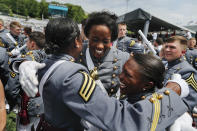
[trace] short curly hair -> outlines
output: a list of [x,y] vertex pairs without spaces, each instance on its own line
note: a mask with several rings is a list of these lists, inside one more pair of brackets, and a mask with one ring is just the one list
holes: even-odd
[[105,25],[110,29],[111,33],[111,42],[115,41],[117,39],[118,33],[118,27],[116,22],[117,18],[117,16],[116,15],[106,11],[101,11],[103,12],[94,12],[90,14],[86,22],[85,29],[84,27],[84,32],[87,38],[89,35],[89,33],[92,26],[97,25]]
[[47,54],[55,54],[64,53],[67,48],[68,50],[68,48],[71,44],[75,42],[75,39],[80,37],[80,31],[77,24],[71,19],[69,18],[54,18],[56,19],[51,19],[47,25],[45,31],[46,51]]

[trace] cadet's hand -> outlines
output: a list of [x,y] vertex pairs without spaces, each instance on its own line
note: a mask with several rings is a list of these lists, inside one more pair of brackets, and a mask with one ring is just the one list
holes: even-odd
[[182,97],[184,97],[188,96],[189,92],[189,88],[187,82],[183,79],[182,79],[180,74],[173,74],[172,79],[167,81],[166,86],[166,88],[169,88],[176,92],[176,93]]
[[33,61],[26,61],[22,63],[21,63],[19,67],[19,80],[21,84],[22,88],[29,97],[33,97],[37,94],[38,90],[38,81],[36,73],[37,73],[38,69],[43,69],[41,68],[45,67],[45,63],[40,63]]

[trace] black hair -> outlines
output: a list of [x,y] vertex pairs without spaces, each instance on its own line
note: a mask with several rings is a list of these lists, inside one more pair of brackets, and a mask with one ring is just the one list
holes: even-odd
[[51,19],[47,25],[45,30],[46,48],[46,53],[54,54],[63,53],[68,49],[70,45],[74,43],[76,38],[79,38],[80,34],[80,31],[77,24],[71,19],[69,18],[54,18],[56,19]]
[[81,21],[82,27],[86,27],[85,26],[87,22],[87,19],[84,19]]
[[150,81],[152,81],[154,83],[154,87],[160,88],[159,89],[163,87],[163,84],[165,72],[165,68],[161,60],[150,54],[143,54],[137,53],[132,56],[134,57],[132,57],[139,66],[139,72],[141,75],[141,80],[149,82]]
[[43,49],[45,46],[45,36],[42,32],[36,31],[33,32],[29,34],[29,39],[30,41],[34,41],[38,47],[38,48]]
[[29,36],[31,34],[32,30],[32,28],[30,27],[24,27],[24,29],[23,29],[25,33]]
[[86,24],[84,30],[84,31],[85,34],[88,38],[90,30],[92,26],[97,25],[104,25],[108,27],[111,32],[111,42],[112,42],[117,39],[118,33],[118,27],[116,22],[117,18],[118,17],[114,14],[109,13],[111,12],[101,11],[103,12],[94,12],[90,14],[86,22]]

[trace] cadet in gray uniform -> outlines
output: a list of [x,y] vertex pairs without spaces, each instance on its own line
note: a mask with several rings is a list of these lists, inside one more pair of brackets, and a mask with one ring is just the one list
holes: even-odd
[[5,48],[0,47],[0,78],[4,86],[6,85],[9,75],[8,59],[8,55]]
[[[135,53],[125,64],[122,72],[120,75],[120,79],[121,83],[120,88],[121,94],[127,95],[125,99],[130,103],[133,104],[146,98],[146,97],[153,96],[149,100],[153,102],[153,101],[155,97],[158,102],[157,104],[155,100],[155,106],[156,104],[160,105],[161,103],[159,102],[163,102],[163,95],[159,94],[157,94],[157,90],[162,88],[163,86],[163,82],[164,78],[165,68],[163,64],[160,59],[157,58],[152,55],[148,54],[141,54]],[[169,109],[163,112],[163,110],[156,112],[158,113],[150,112],[153,113],[151,119],[151,117],[147,118],[149,119],[149,127],[147,127],[147,130],[158,130],[161,125],[162,129],[161,127],[160,129],[164,130],[164,126],[163,128],[162,125],[162,117],[166,116],[170,117],[172,109],[170,106]],[[153,117],[155,115],[157,115],[161,117],[160,122],[156,121],[156,117]],[[156,109],[155,112],[157,111]]]
[[195,49],[196,41],[196,39],[195,38],[191,38],[188,42],[188,49],[186,50],[186,54],[185,55],[186,59],[188,62],[189,63],[196,69],[197,69],[197,49]]
[[[0,20],[0,35],[3,33],[8,33],[10,31],[6,29],[4,27],[4,22],[1,18]],[[1,46],[1,45],[0,44],[0,46]]]
[[[159,91],[158,93],[163,95],[162,103],[157,97],[156,99],[156,103],[148,101],[152,96],[146,98],[146,99],[132,105],[125,101],[118,101],[117,99],[111,98],[104,94],[100,88],[90,76],[89,77],[88,71],[84,66],[74,63],[75,58],[77,58],[81,51],[82,47],[82,41],[80,37],[80,32],[76,23],[74,23],[70,18],[57,18],[49,21],[46,27],[45,33],[46,37],[46,51],[52,55],[44,61],[47,66],[38,71],[38,77],[41,85],[38,88],[42,87],[41,92],[44,104],[44,118],[41,122],[38,131],[48,131],[52,130],[57,131],[64,130],[81,131],[85,129],[80,122],[82,118],[90,122],[94,125],[106,131],[144,131],[150,128],[150,123],[153,122],[154,129],[161,130],[169,126],[176,118],[187,110],[187,108],[177,95],[172,91],[164,94],[166,89]],[[109,39],[111,39],[110,30],[103,25],[99,25],[98,30],[103,30],[109,33]],[[160,107],[165,117],[161,118],[156,112],[160,111]],[[167,115],[170,106],[172,110],[171,115]],[[151,113],[149,112],[154,112],[154,121]],[[161,123],[157,125],[155,121],[161,121]],[[91,27],[96,29],[96,26]]]
[[24,39],[21,35],[20,32],[21,34],[21,27],[20,23],[19,23],[15,21],[14,21],[10,23],[10,32],[6,33],[2,33],[0,36],[1,41],[1,45],[0,46],[1,46],[7,49],[7,51],[11,51],[17,46],[21,47],[24,43]]
[[[6,93],[9,99],[8,99],[11,106],[14,106],[14,104],[18,104],[20,106],[19,111],[17,122],[17,131],[25,130],[29,131],[33,128],[35,130],[40,120],[40,116],[44,113],[44,108],[42,99],[38,93],[35,97],[36,98],[28,97],[27,95],[21,88],[21,86],[19,82],[19,74],[15,72],[10,72],[10,77],[8,83],[6,87]],[[23,61],[25,60],[41,62],[46,58],[46,55],[43,49],[44,47],[45,41],[45,37],[43,33],[35,31],[30,34],[27,43],[27,49],[32,51],[27,52],[26,55],[22,55],[21,58],[17,58],[12,61],[10,67],[13,67],[12,65],[15,64],[15,66],[19,64]],[[16,69],[12,68],[12,71]]]
[[118,49],[124,51],[124,52],[133,53],[144,53],[144,48],[141,44],[137,43],[136,44],[137,39],[131,38],[127,36],[126,35],[127,29],[127,25],[124,23],[119,23],[118,26],[118,38],[114,43]]
[[189,94],[187,97],[183,98],[186,102],[189,108],[189,111],[192,111],[195,105],[196,107],[197,103],[197,72],[188,62],[184,60],[183,56],[185,51],[187,47],[187,41],[184,37],[180,36],[173,36],[168,39],[164,49],[164,56],[165,58],[168,62],[166,68],[167,68],[165,77],[164,84],[167,80],[171,79],[172,74],[177,73],[181,75],[183,79],[185,79],[189,86]]
[[[128,60],[130,56],[127,52],[123,52],[112,46],[111,47],[111,42],[112,42],[116,39],[118,34],[117,33],[116,16],[114,15],[109,14],[105,13],[92,13],[87,20],[85,25],[84,32],[88,39],[89,39],[89,43],[83,44],[83,48],[81,53],[80,55],[79,62],[86,66],[91,73],[92,77],[94,77],[96,81],[97,80],[101,81],[101,83],[104,88],[107,92],[109,96],[115,96],[119,88],[120,84],[119,79],[118,77],[122,70],[124,63]],[[98,30],[93,27],[99,27],[104,24],[106,29],[107,27],[111,32],[109,33],[102,30]],[[113,36],[110,39],[109,35]]]

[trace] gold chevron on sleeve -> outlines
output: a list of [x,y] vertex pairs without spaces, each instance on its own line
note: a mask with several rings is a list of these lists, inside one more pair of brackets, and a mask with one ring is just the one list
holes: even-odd
[[151,130],[149,131],[155,131],[159,120],[160,112],[160,102],[157,98],[157,94],[154,93],[153,96],[154,100],[153,105],[154,103],[154,116],[152,121]]
[[92,93],[93,93],[96,86],[95,82],[87,73],[83,72],[80,72],[83,74],[84,78],[84,80],[79,92],[79,94],[83,99],[86,103],[87,102],[90,100]]
[[193,87],[196,92],[197,90],[197,83],[194,77],[194,73],[192,73],[188,78],[187,80],[186,78],[186,83],[187,81],[188,85],[192,86],[192,89]]

